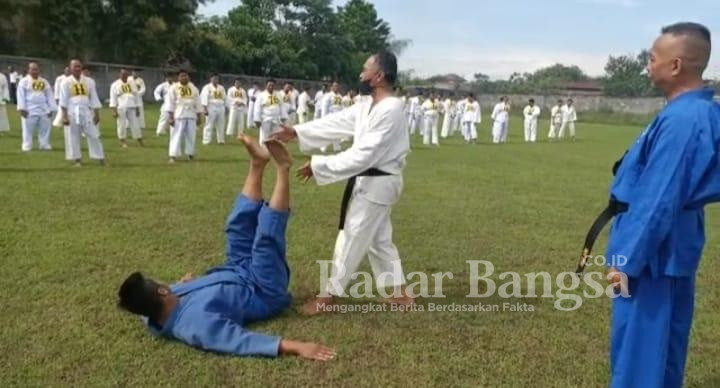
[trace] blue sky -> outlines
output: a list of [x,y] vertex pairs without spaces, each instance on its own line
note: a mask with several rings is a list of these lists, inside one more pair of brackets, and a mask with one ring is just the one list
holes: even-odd
[[[389,22],[396,37],[413,40],[412,46],[399,57],[399,65],[402,70],[413,69],[419,76],[454,72],[469,78],[476,72],[483,72],[494,78],[505,78],[515,71],[531,71],[554,63],[575,64],[591,75],[601,75],[608,56],[638,52],[650,46],[662,26],[678,21],[694,21],[702,23],[710,28],[715,41],[720,42],[720,0],[443,0],[372,0],[380,17]],[[199,8],[202,15],[222,15],[238,4],[240,0],[217,0]],[[720,80],[720,43],[716,45],[707,76]],[[343,5],[347,0],[334,0],[335,5]]]

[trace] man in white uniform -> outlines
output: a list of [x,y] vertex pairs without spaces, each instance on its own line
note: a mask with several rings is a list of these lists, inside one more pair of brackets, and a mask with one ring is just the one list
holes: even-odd
[[[66,78],[70,76],[70,71],[69,67],[65,67],[63,73],[56,77],[53,90],[54,90],[54,97],[57,106],[59,104],[60,92],[63,83]],[[62,113],[61,109],[57,109],[55,117],[51,126],[58,127],[64,126],[62,124]]]
[[541,113],[540,107],[536,105],[534,99],[530,98],[527,106],[523,109],[524,121],[524,137],[526,142],[535,142],[537,135],[537,129],[538,119]]
[[204,111],[203,107],[200,100],[200,93],[196,86],[189,79],[188,71],[182,70],[178,72],[178,82],[173,84],[170,88],[168,94],[171,131],[169,145],[169,163],[175,163],[176,159],[182,156],[182,144],[184,139],[184,149],[189,161],[193,160],[195,152],[195,141],[197,126],[201,123]]
[[80,146],[81,134],[85,135],[87,141],[90,158],[98,161],[103,166],[105,157],[98,127],[100,120],[100,110],[102,106],[98,97],[94,80],[82,74],[83,66],[80,60],[75,59],[70,62],[71,75],[64,80],[60,92],[59,105],[62,111],[63,123],[65,127],[65,148],[66,160],[73,161],[77,167],[81,166],[82,155]]
[[452,135],[455,132],[460,132],[462,136],[464,133],[462,129],[462,120],[465,110],[465,106],[468,100],[466,99],[459,99],[455,104],[455,116],[451,126],[450,134]]
[[16,92],[18,83],[21,78],[20,74],[14,70],[12,66],[8,67],[9,94],[12,102],[16,104]]
[[145,129],[146,125],[145,121],[144,106],[144,96],[146,92],[146,86],[144,80],[141,78],[139,72],[141,71],[138,69],[133,69],[131,75],[128,79],[136,85],[138,92],[138,100],[139,120],[139,124],[141,129]]
[[255,111],[253,115],[256,125],[259,129],[259,140],[260,144],[264,144],[264,142],[270,138],[271,133],[275,131],[279,125],[287,120],[287,112],[279,94],[274,91],[275,79],[269,79],[266,84],[266,90],[262,92],[257,96],[255,106]]
[[481,123],[482,118],[481,113],[481,108],[478,102],[476,101],[473,93],[469,93],[466,99],[460,104],[462,108],[462,117],[461,121],[462,129],[462,133],[466,143],[477,143],[477,124]]
[[288,113],[288,117],[287,124],[292,126],[295,122],[296,115],[295,113],[297,108],[296,105],[296,101],[292,86],[290,83],[285,83],[282,92],[278,93],[281,99],[285,109]]
[[165,81],[157,86],[154,90],[153,95],[156,102],[162,102],[158,119],[158,122],[156,130],[156,136],[158,136],[166,134],[169,128],[170,114],[168,107],[168,95],[169,89],[175,81],[175,74],[168,73],[165,77]]
[[491,117],[493,121],[492,136],[493,143],[497,144],[503,142],[503,136],[506,126],[508,119],[508,111],[506,108],[505,97],[501,97],[500,102],[495,105],[492,112]]
[[551,108],[551,114],[550,129],[548,135],[549,140],[552,142],[557,136],[559,132],[560,128],[562,124],[562,114],[563,100],[558,100],[556,105]]
[[421,109],[423,113],[423,145],[431,145],[439,146],[438,135],[438,123],[440,104],[436,96],[431,94],[427,100],[422,104]]
[[561,111],[562,113],[562,122],[559,133],[559,139],[563,139],[565,136],[565,129],[568,128],[569,130],[569,134],[572,140],[575,141],[575,123],[577,119],[576,111],[572,99],[568,99],[566,105],[562,107]]
[[410,98],[409,103],[409,114],[410,120],[408,124],[410,131],[410,135],[414,135],[421,127],[421,106],[423,102],[423,92],[419,91],[417,95]]
[[252,86],[247,92],[248,100],[247,127],[249,128],[253,127],[255,123],[253,118],[254,112],[254,106],[257,96],[261,91],[259,84],[257,82],[253,82]]
[[0,73],[0,135],[4,132],[8,132],[10,130],[9,123],[6,106],[7,103],[10,102],[10,86],[8,81],[4,74]]
[[246,118],[248,102],[247,95],[242,85],[242,81],[240,78],[236,78],[232,87],[227,91],[227,102],[226,104],[229,112],[226,133],[229,136],[239,136],[245,133],[244,132],[246,127]]
[[300,125],[308,121],[309,107],[310,102],[309,87],[305,86],[303,91],[298,97],[298,105],[297,109],[298,121]]
[[406,281],[397,249],[392,241],[391,208],[398,200],[402,191],[403,181],[402,173],[406,163],[405,159],[410,150],[402,101],[393,95],[393,85],[396,81],[397,63],[394,54],[387,52],[379,52],[368,59],[360,76],[361,84],[360,94],[373,96],[348,109],[293,128],[284,127],[275,137],[286,142],[297,138],[301,150],[306,152],[323,147],[345,138],[353,137],[353,145],[348,149],[335,155],[313,155],[310,161],[298,170],[298,176],[307,179],[313,177],[320,186],[348,179],[341,213],[340,230],[336,242],[330,279],[317,298],[304,305],[301,312],[311,315],[327,311],[327,307],[336,301],[335,297],[344,296],[350,281],[365,255],[369,255],[370,263],[375,275],[376,285],[383,296],[386,287],[392,287],[395,291],[389,301],[398,304],[414,304],[414,299],[401,290]]
[[21,117],[22,131],[22,151],[31,151],[33,147],[33,137],[36,132],[38,135],[39,150],[51,150],[50,141],[50,136],[51,126],[50,119],[53,113],[57,108],[54,98],[53,91],[48,81],[39,76],[40,72],[39,65],[35,62],[28,63],[28,75],[19,81],[17,92],[17,109],[20,113]]
[[313,119],[316,120],[322,117],[324,112],[322,111],[323,107],[323,98],[324,94],[328,92],[328,85],[324,84],[321,90],[318,90],[315,95],[314,102],[314,115]]
[[129,81],[129,72],[125,69],[121,69],[119,79],[113,82],[110,87],[109,106],[112,110],[113,116],[116,120],[117,130],[117,136],[121,143],[121,148],[127,148],[127,131],[130,127],[131,136],[143,147],[142,132],[140,128],[139,115],[139,99],[137,83]]
[[212,74],[209,83],[204,86],[200,94],[201,102],[204,108],[204,113],[207,118],[205,124],[203,131],[203,145],[208,145],[212,142],[213,134],[215,132],[217,144],[225,144],[225,117],[226,95],[224,87],[219,84],[219,74]]
[[442,139],[447,138],[451,134],[451,130],[452,122],[454,118],[455,114],[455,105],[449,94],[446,99],[442,102],[443,120],[441,133],[440,135]]
[[[335,113],[342,111],[344,109],[342,101],[343,97],[340,91],[340,84],[336,81],[331,84],[330,92],[324,94],[322,99],[323,103],[322,113],[322,117]],[[337,152],[341,150],[341,141],[337,141],[332,143],[332,147],[333,151]],[[325,152],[327,148],[323,148],[322,151]],[[341,139],[342,141],[347,140],[345,139]]]

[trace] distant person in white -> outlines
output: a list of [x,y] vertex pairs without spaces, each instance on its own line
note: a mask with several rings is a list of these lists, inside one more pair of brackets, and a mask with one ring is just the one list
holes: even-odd
[[313,103],[314,107],[314,115],[313,119],[315,120],[321,118],[323,115],[323,99],[324,95],[328,90],[328,85],[324,84],[322,88],[316,92]]
[[10,130],[9,122],[7,112],[6,105],[10,100],[10,86],[8,80],[4,74],[0,73],[0,133],[7,132]]
[[537,137],[537,129],[538,119],[541,113],[541,110],[539,106],[535,105],[535,101],[532,98],[528,100],[528,105],[523,109],[524,121],[524,138],[526,142],[535,142]]
[[440,103],[436,96],[431,94],[427,100],[420,106],[423,114],[423,145],[431,145],[437,146],[439,145],[438,134],[438,123],[440,108]]
[[333,155],[313,155],[310,161],[298,170],[298,176],[306,180],[314,177],[319,186],[348,180],[347,192],[349,201],[346,213],[336,240],[330,280],[317,297],[304,305],[301,312],[310,315],[328,311],[327,307],[336,302],[336,297],[347,295],[346,290],[361,261],[368,255],[378,289],[391,287],[395,290],[388,302],[396,304],[414,304],[414,298],[406,294],[402,288],[406,281],[397,249],[392,241],[392,228],[390,217],[392,206],[399,200],[403,185],[403,171],[410,148],[402,101],[393,95],[393,87],[397,74],[397,64],[395,55],[389,52],[380,52],[368,58],[360,75],[361,83],[360,94],[373,96],[342,111],[293,128],[285,127],[274,136],[283,141],[298,140],[301,151],[308,152],[328,145],[345,138],[353,138],[353,143],[347,150]]
[[[66,78],[70,76],[70,71],[69,67],[65,67],[63,73],[56,77],[53,90],[54,90],[54,97],[57,106],[59,103],[60,91],[62,84]],[[62,113],[61,109],[58,109],[52,122],[52,126],[58,128],[63,126],[62,119]]]
[[253,116],[254,114],[254,106],[257,95],[262,91],[258,83],[253,81],[252,87],[247,90],[248,102],[247,124],[245,125],[249,128],[253,127],[255,124]]
[[130,77],[128,77],[129,81],[135,83],[138,91],[138,96],[139,124],[141,129],[144,129],[146,126],[145,120],[144,105],[144,96],[146,92],[146,86],[144,80],[141,78],[139,72],[141,71],[138,69],[133,69]]
[[577,120],[577,116],[575,108],[572,99],[568,99],[566,105],[563,106],[561,111],[562,113],[562,122],[559,133],[559,138],[562,139],[565,137],[565,129],[568,128],[570,137],[571,137],[572,141],[575,141],[575,123]]
[[302,124],[308,121],[309,107],[310,102],[309,87],[305,86],[303,91],[298,97],[297,116],[298,114],[298,123]]
[[51,150],[50,139],[52,113],[57,110],[56,104],[53,91],[48,81],[40,76],[40,69],[37,62],[31,61],[28,65],[28,75],[19,81],[17,92],[17,109],[20,113],[21,117],[22,131],[22,151],[30,151],[33,147],[33,138],[37,132],[39,148],[41,150]]
[[156,137],[167,133],[170,126],[170,116],[168,94],[170,88],[175,81],[175,75],[169,72],[165,77],[165,81],[157,86],[154,90],[153,94],[155,101],[162,102],[158,119],[156,131]]
[[550,131],[549,129],[548,137],[550,141],[553,141],[557,136],[561,127],[563,114],[562,113],[563,104],[563,100],[559,99],[556,105],[551,108]]
[[202,141],[203,145],[208,145],[212,142],[213,134],[214,133],[218,144],[225,144],[225,117],[226,95],[225,88],[219,82],[219,75],[216,73],[211,75],[210,82],[204,86],[200,94],[201,103],[204,108],[204,113],[206,117],[206,121],[203,131],[203,137]]
[[197,126],[201,124],[204,114],[204,110],[200,100],[200,93],[196,86],[189,79],[188,71],[182,70],[178,72],[178,82],[173,84],[170,88],[168,94],[171,131],[169,145],[169,163],[175,163],[176,159],[182,156],[182,144],[184,140],[184,152],[190,162],[193,160],[195,153],[195,142]]
[[113,116],[116,120],[117,130],[117,136],[121,143],[121,148],[127,148],[127,131],[129,127],[132,137],[143,147],[142,132],[140,128],[139,115],[139,91],[136,83],[129,80],[129,72],[125,69],[121,69],[119,78],[111,84],[109,100],[109,106],[112,110]]
[[226,133],[229,136],[239,136],[243,134],[246,128],[246,118],[248,106],[248,97],[242,85],[242,81],[240,78],[236,78],[232,87],[228,89],[227,94],[226,105],[229,112]]
[[98,97],[94,80],[83,74],[84,69],[80,60],[75,59],[70,62],[71,75],[64,80],[60,92],[59,105],[62,111],[63,123],[65,127],[65,149],[66,159],[75,162],[75,166],[81,166],[82,155],[80,146],[81,134],[84,134],[87,141],[90,158],[96,160],[102,165],[105,157],[98,127],[100,120],[100,110],[102,106]]
[[462,132],[466,143],[477,143],[477,129],[476,125],[482,122],[481,108],[478,102],[476,101],[473,93],[469,93],[466,99],[460,104],[462,107]]
[[493,143],[497,144],[503,142],[503,138],[506,131],[506,126],[509,118],[508,109],[506,109],[506,97],[502,96],[499,101],[494,107],[491,116],[492,121],[493,119],[492,137]]
[[276,130],[280,124],[286,122],[288,115],[286,106],[282,101],[280,95],[274,90],[276,81],[270,78],[266,83],[266,89],[257,96],[255,103],[254,111],[253,115],[256,125],[259,129],[259,143],[264,146],[264,142],[270,138],[270,134]]

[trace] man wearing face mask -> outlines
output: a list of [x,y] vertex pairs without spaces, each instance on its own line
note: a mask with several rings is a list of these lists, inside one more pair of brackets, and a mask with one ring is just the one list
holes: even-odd
[[713,101],[713,91],[704,87],[702,76],[710,58],[711,46],[710,32],[704,26],[693,23],[679,23],[664,28],[652,47],[647,68],[650,79],[665,95],[668,101],[665,107],[632,145],[620,163],[610,190],[611,208],[616,216],[609,239],[605,257],[615,259],[608,278],[624,292],[613,300],[611,327],[611,387],[681,387],[693,313],[696,274],[704,243],[704,205],[720,201],[720,166],[718,162],[720,138],[720,106]]
[[348,108],[294,128],[285,126],[273,136],[285,142],[297,139],[301,150],[305,152],[322,148],[342,139],[353,138],[351,148],[334,155],[313,155],[310,161],[298,170],[298,176],[306,180],[312,177],[321,185],[348,180],[341,208],[339,231],[335,245],[331,276],[328,283],[317,297],[303,306],[302,312],[309,315],[327,312],[338,296],[345,296],[345,290],[363,258],[368,255],[378,289],[385,295],[386,288],[393,288],[394,292],[386,301],[396,304],[413,304],[415,300],[400,288],[406,281],[397,249],[392,241],[391,208],[399,199],[403,185],[402,174],[410,147],[402,100],[394,96],[393,87],[397,78],[397,61],[395,55],[384,50],[367,59],[360,77],[360,94],[371,96]]

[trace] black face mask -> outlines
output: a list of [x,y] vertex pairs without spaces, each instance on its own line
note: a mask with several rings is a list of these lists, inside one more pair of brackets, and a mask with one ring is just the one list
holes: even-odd
[[370,84],[370,80],[361,80],[358,86],[359,94],[362,95],[369,95],[373,92],[373,88]]

